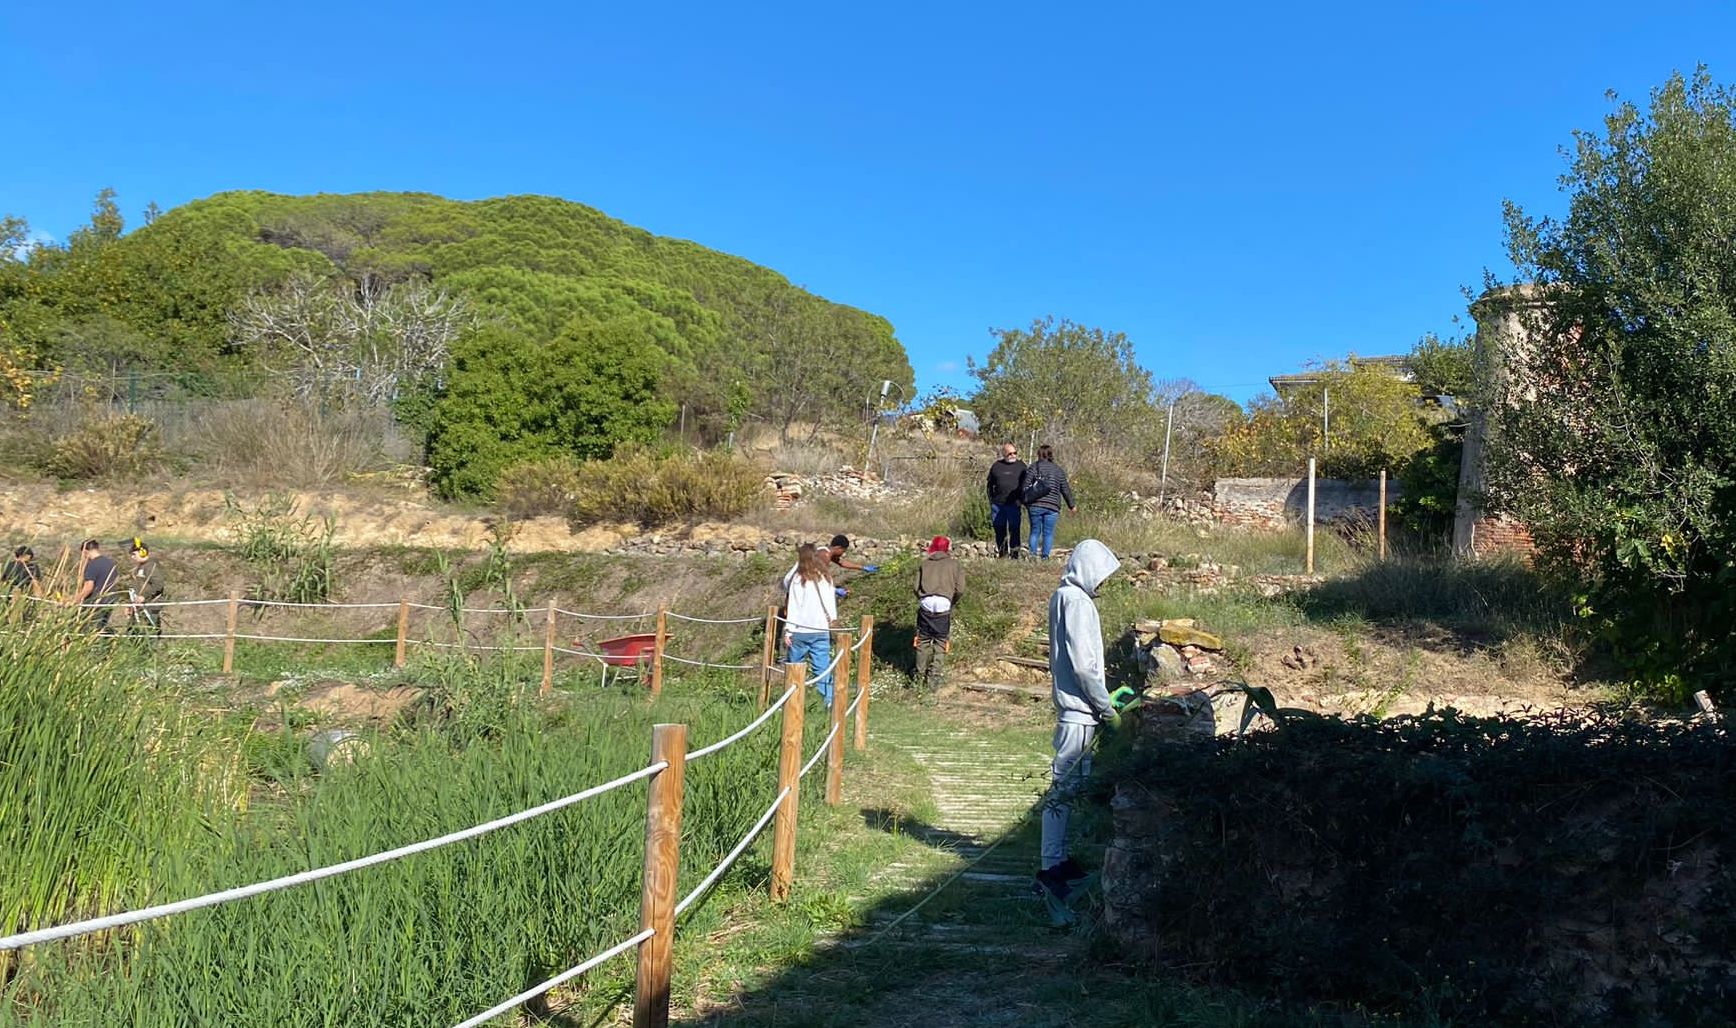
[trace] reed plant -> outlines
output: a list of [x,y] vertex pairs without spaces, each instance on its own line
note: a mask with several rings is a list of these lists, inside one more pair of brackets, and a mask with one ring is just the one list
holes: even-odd
[[[159,1024],[386,1025],[455,1023],[633,933],[637,923],[646,787],[637,783],[549,815],[470,841],[314,884],[143,925],[124,936],[39,945],[4,990],[0,1024],[61,1025]],[[245,813],[205,819],[197,832],[166,832],[147,816],[118,823],[93,801],[66,816],[67,834],[111,821],[152,857],[123,864],[109,874],[124,887],[94,892],[29,924],[120,905],[188,896],[347,859],[483,822],[614,778],[646,764],[653,722],[686,722],[695,748],[727,734],[753,716],[754,706],[707,687],[674,686],[654,705],[637,696],[598,691],[541,702],[533,695],[537,660],[453,662],[441,670],[452,716],[426,716],[410,727],[375,733],[348,764],[275,761],[272,783]],[[775,725],[689,768],[682,852],[684,890],[709,871],[765,807],[775,792]],[[153,806],[179,826],[197,796],[165,794]],[[59,753],[53,741],[33,740],[30,745]]]
[[[165,855],[214,845],[213,832],[245,801],[245,778],[233,741],[221,726],[194,721],[177,702],[131,675],[105,642],[93,639],[76,613],[45,605],[11,608],[0,627],[0,868],[5,868],[0,897],[0,935],[157,899],[152,886]],[[0,954],[0,983],[17,971],[14,954]]]

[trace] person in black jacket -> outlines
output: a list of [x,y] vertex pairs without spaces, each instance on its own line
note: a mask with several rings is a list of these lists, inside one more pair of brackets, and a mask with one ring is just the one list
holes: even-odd
[[1017,456],[1016,447],[1009,442],[1002,445],[1000,458],[991,464],[987,478],[987,495],[994,527],[998,557],[1020,557],[1020,542],[1022,489],[1027,467]]
[[1048,444],[1038,447],[1038,460],[1027,469],[1022,490],[1022,497],[1027,506],[1030,525],[1029,550],[1033,558],[1047,559],[1051,553],[1056,524],[1063,501],[1071,513],[1078,512],[1065,470],[1053,462],[1053,450]]

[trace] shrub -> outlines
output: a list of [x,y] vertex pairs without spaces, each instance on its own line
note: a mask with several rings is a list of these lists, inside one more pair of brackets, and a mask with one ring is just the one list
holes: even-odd
[[319,520],[308,514],[298,514],[293,497],[275,493],[253,508],[244,507],[232,497],[225,497],[226,512],[233,523],[240,555],[258,577],[251,591],[253,599],[300,603],[321,603],[329,599],[333,586],[335,520],[329,515]]
[[94,417],[84,422],[77,428],[55,439],[50,450],[44,470],[57,477],[71,479],[90,479],[139,475],[159,467],[164,459],[160,430],[154,421],[131,414],[109,414]]
[[982,541],[994,539],[993,519],[987,498],[982,489],[974,489],[967,493],[950,526],[951,534],[957,538]]
[[392,428],[390,415],[383,410],[333,409],[310,403],[258,399],[212,405],[184,443],[207,471],[252,486],[308,487],[329,484],[351,474],[379,470],[385,465],[384,454]]
[[582,462],[572,457],[558,456],[515,465],[502,472],[496,483],[495,490],[498,504],[509,515],[516,518],[524,518],[548,515],[570,515],[580,488]]
[[675,409],[664,397],[662,378],[667,364],[651,326],[642,318],[624,318],[602,324],[576,322],[546,346],[508,329],[488,326],[454,349],[450,381],[429,414],[428,457],[437,488],[447,497],[485,495],[505,468],[549,455],[564,454],[587,458],[607,458],[622,444],[651,442],[674,420]]
[[1248,987],[1286,1000],[1434,1017],[1443,1023],[1725,1024],[1736,973],[1736,868],[1730,861],[1736,834],[1725,812],[1736,797],[1736,745],[1716,726],[1645,721],[1576,711],[1531,718],[1470,718],[1450,710],[1383,722],[1286,715],[1280,728],[1238,740],[1146,742],[1102,779],[1115,785],[1116,842],[1104,867],[1109,927],[1133,955],[1177,966],[1214,984]]
[[562,476],[570,472],[571,499],[566,504],[567,515],[576,522],[633,521],[649,526],[687,520],[731,518],[743,514],[766,497],[763,472],[745,460],[719,452],[696,452],[665,454],[635,447],[606,460],[574,464],[561,458],[531,464],[513,473],[514,488],[524,490],[524,502],[530,502],[532,481],[541,481],[542,497],[568,485]]

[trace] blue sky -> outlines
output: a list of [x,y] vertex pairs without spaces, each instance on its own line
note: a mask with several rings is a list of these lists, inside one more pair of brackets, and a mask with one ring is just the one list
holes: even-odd
[[11,159],[0,164],[0,208],[59,238],[84,220],[96,190],[113,185],[130,217],[152,200],[166,208],[222,189],[257,188],[282,192],[420,190],[461,198],[543,192],[581,201],[656,232],[688,238],[774,267],[815,292],[889,316],[910,352],[920,387],[967,384],[965,357],[988,352],[989,330],[1050,314],[1126,332],[1152,371],[1246,399],[1267,377],[1324,357],[1405,351],[1423,331],[1449,332],[1486,267],[1506,273],[1499,204],[1511,197],[1537,213],[1559,210],[1560,147],[1606,114],[1606,89],[1640,100],[1672,71],[1706,63],[1716,79],[1736,80],[1736,6],[1600,3],[1284,5],[854,5],[309,3],[293,5],[6,5],[0,12],[0,80]]

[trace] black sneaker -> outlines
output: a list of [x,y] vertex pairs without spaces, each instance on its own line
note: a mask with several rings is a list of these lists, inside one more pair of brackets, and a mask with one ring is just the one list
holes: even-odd
[[1032,890],[1038,895],[1044,895],[1064,904],[1072,891],[1072,887],[1064,877],[1057,873],[1058,868],[1051,868],[1038,873]]
[[1090,874],[1084,869],[1072,858],[1068,857],[1060,863],[1049,869],[1050,873],[1069,883],[1084,880]]

